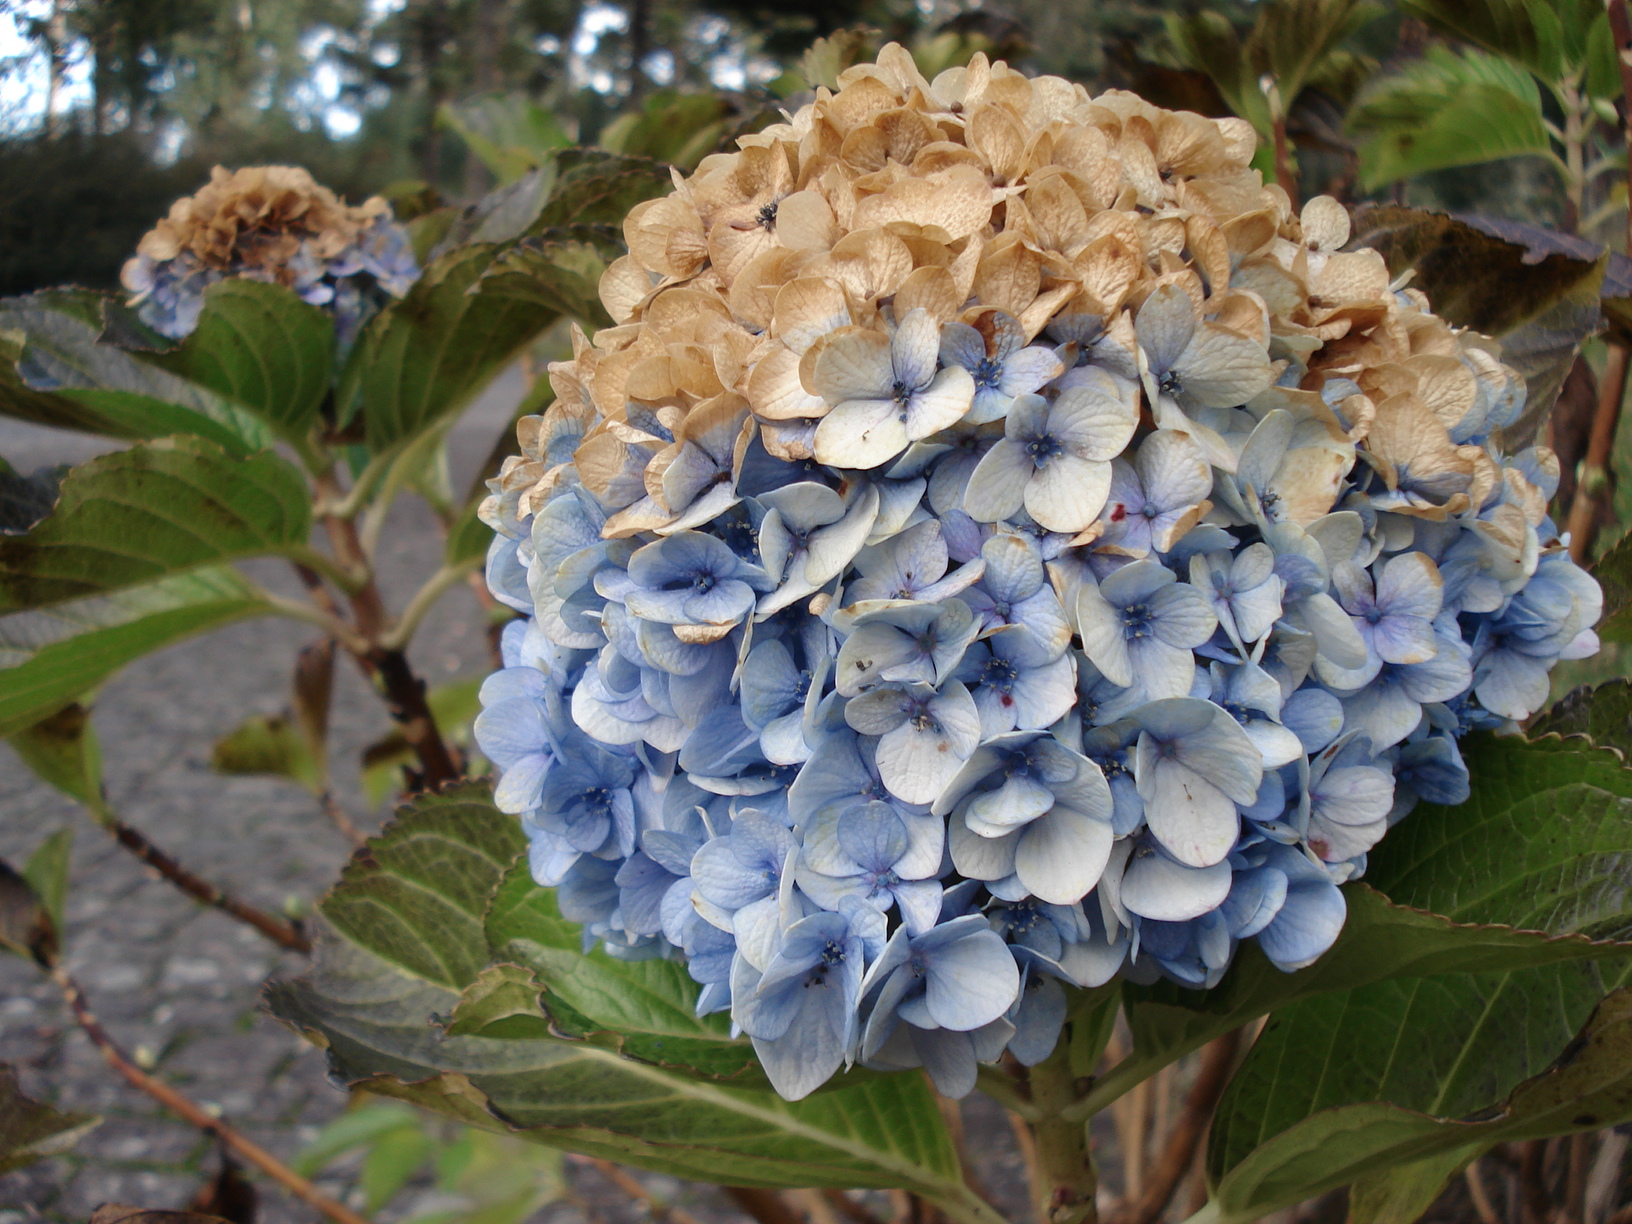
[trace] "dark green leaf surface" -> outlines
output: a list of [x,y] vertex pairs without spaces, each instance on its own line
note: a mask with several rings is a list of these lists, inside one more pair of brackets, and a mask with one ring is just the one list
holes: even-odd
[[21,874],[40,899],[57,930],[63,930],[73,838],[72,826],[65,826],[43,840],[30,856],[24,866]]
[[55,503],[61,479],[68,469],[64,467],[42,468],[26,477],[0,457],[0,534],[18,534],[26,532],[36,523],[48,515]]
[[270,450],[240,458],[199,439],[176,438],[143,445],[95,459],[73,470],[64,481],[55,511],[26,535],[0,537],[0,613],[43,607],[153,581],[181,571],[236,558],[304,549],[312,526],[309,495],[301,473]]
[[1615,679],[1596,686],[1584,685],[1569,692],[1553,706],[1536,717],[1527,732],[1533,738],[1552,733],[1563,736],[1584,735],[1597,744],[1616,748],[1632,759],[1632,680]]
[[535,232],[555,226],[579,224],[608,224],[620,227],[629,211],[637,204],[672,191],[672,180],[667,166],[649,158],[617,154],[598,149],[582,148],[561,151],[557,156],[558,177],[552,194],[532,227]]
[[209,567],[104,595],[0,617],[0,736],[10,736],[46,718],[97,686],[131,661],[193,635],[270,611],[268,607],[236,571],[222,567]]
[[526,845],[517,820],[496,812],[485,784],[471,783],[415,799],[347,864],[339,882],[319,906],[323,914],[347,938],[398,967],[439,986],[456,991],[466,986],[489,961],[482,916],[505,871]]
[[354,944],[326,946],[311,980],[273,986],[268,998],[275,1014],[325,1043],[336,1074],[373,1092],[400,1097],[492,1127],[499,1121],[538,1142],[630,1163],[677,1176],[730,1184],[782,1186],[900,1186],[927,1195],[964,1221],[997,1224],[996,1217],[972,1199],[957,1180],[955,1157],[930,1092],[918,1076],[872,1077],[789,1105],[768,1091],[727,1087],[691,1079],[627,1058],[595,1042],[451,1035],[428,1024],[428,1017],[455,1015],[461,999],[452,992],[408,976]]
[[1604,599],[1603,617],[1598,627],[1599,637],[1606,642],[1632,642],[1632,532],[1623,537],[1592,566],[1592,573],[1602,587]]
[[[99,809],[103,802],[102,764],[99,743],[87,708],[74,702],[10,737],[10,743],[26,765],[50,785],[93,809]],[[25,873],[45,897],[48,891],[25,869]],[[54,909],[59,925],[61,913]]]
[[0,412],[36,423],[130,439],[193,433],[240,453],[265,446],[273,439],[267,425],[248,411],[205,388],[173,374],[105,340],[100,296],[45,293],[0,301]]
[[100,1123],[101,1119],[93,1115],[60,1111],[25,1096],[19,1088],[14,1070],[8,1065],[0,1063],[0,1175],[69,1150],[86,1134]]
[[1626,972],[1585,981],[1593,966],[1549,967],[1481,978],[1393,982],[1301,1003],[1272,1019],[1221,1102],[1209,1146],[1209,1170],[1221,1219],[1249,1220],[1384,1168],[1493,1142],[1537,1138],[1599,1128],[1632,1118],[1632,990],[1617,989],[1595,1007],[1587,1001],[1579,1030],[1568,1022],[1592,988],[1612,987]]
[[1632,774],[1614,754],[1572,741],[1479,735],[1463,740],[1462,750],[1474,784],[1467,803],[1450,807],[1422,804],[1370,853],[1367,881],[1395,901],[1468,923],[1501,924],[1556,935],[1582,933],[1596,939],[1632,940]]
[[285,438],[300,442],[316,419],[333,377],[334,329],[323,309],[305,302],[284,286],[233,278],[208,287],[196,329],[176,349],[149,357],[150,362],[249,408]]
[[1482,1153],[1483,1144],[1452,1149],[1421,1160],[1362,1175],[1349,1188],[1349,1224],[1415,1224],[1438,1197],[1448,1181]]
[[1393,275],[1415,270],[1411,285],[1427,293],[1435,312],[1455,324],[1499,336],[1533,318],[1583,284],[1590,284],[1595,295],[1602,272],[1602,250],[1585,240],[1531,226],[1480,219],[1479,224],[1447,214],[1395,205],[1372,205],[1357,210],[1350,248],[1373,247],[1382,253]]
[[1573,741],[1480,737],[1462,742],[1474,784],[1469,802],[1453,807],[1420,806],[1371,852],[1366,882],[1345,886],[1349,917],[1335,946],[1311,967],[1289,975],[1276,970],[1253,946],[1244,946],[1222,984],[1209,992],[1188,991],[1168,984],[1125,988],[1125,1008],[1134,1039],[1134,1054],[1095,1085],[1084,1111],[1095,1110],[1176,1057],[1262,1014],[1320,995],[1396,978],[1493,973],[1624,954],[1632,950],[1609,942],[1632,936],[1632,775],[1612,753]]
[[[418,799],[358,855],[321,909],[338,934],[324,941],[311,979],[273,986],[268,997],[275,1014],[327,1046],[335,1073],[376,1093],[400,1097],[490,1128],[510,1127],[529,1140],[707,1181],[766,1186],[900,1186],[922,1193],[964,1224],[1000,1224],[995,1215],[965,1190],[933,1096],[916,1074],[847,1080],[802,1102],[787,1104],[765,1089],[721,1085],[627,1057],[599,1031],[579,1040],[547,1025],[537,1000],[546,989],[588,1009],[647,1025],[641,1039],[683,1034],[686,1040],[731,1048],[713,1026],[689,1015],[690,986],[680,965],[659,961],[616,967],[601,956],[582,957],[579,930],[564,922],[522,870],[512,874],[491,908],[487,927],[505,942],[497,960],[523,953],[529,963],[489,966],[482,914],[524,841],[515,819],[498,813],[479,785]],[[637,988],[626,998],[619,971]]]
[[750,1043],[730,1038],[728,1020],[724,1013],[698,1019],[694,1014],[698,988],[681,962],[661,959],[616,960],[601,950],[583,954],[581,927],[558,916],[554,891],[534,884],[524,861],[509,873],[496,895],[487,919],[488,938],[496,956],[530,966],[548,992],[545,1004],[561,1030],[580,1036],[599,1031],[617,1034],[625,1055],[714,1078],[744,1077],[753,1082],[763,1081]]
[[461,408],[526,344],[557,318],[555,306],[501,284],[492,289],[482,282],[499,253],[497,246],[478,244],[458,249],[431,264],[405,298],[385,308],[368,324],[348,360],[339,400],[348,413],[361,411],[368,445],[377,452],[409,439]]
[[[1227,1215],[1263,1213],[1412,1156],[1464,1147],[1474,1139],[1459,1119],[1524,1118],[1503,1102],[1567,1052],[1606,994],[1632,980],[1627,944],[1599,946],[1616,955],[1546,964],[1512,962],[1466,971],[1351,984],[1350,989],[1303,998],[1277,1010],[1230,1085],[1216,1117],[1208,1161]],[[1480,737],[1464,743],[1475,790],[1468,803],[1455,807],[1422,806],[1391,832],[1370,856],[1368,880],[1395,898],[1463,921],[1624,940],[1632,933],[1632,775],[1616,755],[1577,740]],[[1632,1114],[1632,1090],[1599,1106],[1582,1106],[1561,1129],[1615,1123]],[[1363,1122],[1337,1139],[1329,1131],[1335,1119]]]

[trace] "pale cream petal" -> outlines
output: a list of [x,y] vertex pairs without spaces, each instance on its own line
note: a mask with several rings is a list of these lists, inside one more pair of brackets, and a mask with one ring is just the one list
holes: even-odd
[[1111,465],[1107,462],[1085,459],[1069,454],[1057,455],[1035,473],[1025,487],[1024,501],[1027,511],[1036,522],[1050,531],[1072,533],[1084,530],[1097,518],[1104,506],[1110,489]]
[[793,249],[823,251],[829,249],[842,236],[832,207],[819,191],[807,189],[787,196],[778,203],[775,226],[776,239],[783,245]]
[[1313,250],[1328,252],[1338,251],[1350,240],[1351,224],[1347,209],[1331,196],[1316,196],[1305,203],[1301,211],[1300,222],[1305,243]]
[[873,329],[850,327],[830,334],[816,361],[812,381],[814,392],[829,404],[861,399],[886,399],[891,395],[894,379],[889,338]]
[[879,467],[906,448],[911,440],[899,406],[893,399],[875,400],[847,400],[835,406],[817,427],[815,437],[815,456],[818,462],[841,468],[868,469]]
[[755,363],[749,374],[746,388],[747,398],[759,416],[775,420],[816,417],[826,413],[828,402],[804,389],[799,376],[800,357],[783,346],[777,345]]

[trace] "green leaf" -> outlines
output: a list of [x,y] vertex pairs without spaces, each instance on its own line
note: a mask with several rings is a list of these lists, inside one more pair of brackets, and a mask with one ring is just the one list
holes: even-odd
[[1615,754],[1573,741],[1478,734],[1463,740],[1462,751],[1473,781],[1469,801],[1458,806],[1421,805],[1369,853],[1367,881],[1398,903],[1426,909],[1464,923],[1503,924],[1556,936],[1578,933],[1597,940],[1632,940],[1632,774]]
[[413,1224],[525,1224],[544,1206],[563,1197],[566,1190],[560,1153],[508,1135],[499,1135],[467,1128],[438,1158],[438,1187],[446,1194],[458,1195],[466,1202],[462,1208],[413,1216]]
[[88,710],[80,704],[70,704],[13,736],[9,740],[23,761],[45,782],[94,809],[100,807],[103,801],[100,748]]
[[178,438],[145,444],[98,458],[72,470],[64,481],[55,512],[25,535],[0,537],[0,613],[41,607],[133,586],[217,562],[256,555],[305,552],[311,529],[310,497],[302,475],[291,465],[270,450],[240,458],[200,439]]
[[533,238],[496,260],[485,281],[490,292],[505,292],[519,300],[532,301],[556,314],[577,320],[592,329],[609,326],[612,321],[599,300],[599,281],[608,264],[596,246],[584,243]]
[[481,1036],[497,1038],[540,1039],[551,1037],[550,1022],[540,1002],[543,987],[532,970],[514,964],[497,964],[484,969],[462,993],[444,1028],[449,1036]]
[[[934,1098],[917,1075],[867,1076],[790,1105],[766,1090],[704,1082],[625,1056],[606,1041],[556,1036],[532,1023],[539,984],[518,968],[489,968],[482,916],[503,872],[525,844],[517,820],[498,813],[477,784],[421,797],[356,857],[321,909],[340,937],[324,941],[310,980],[273,985],[267,998],[275,1014],[327,1048],[335,1074],[369,1091],[411,1101],[490,1129],[511,1129],[531,1141],[632,1163],[678,1176],[736,1185],[902,1187],[924,1195],[963,1224],[999,1224],[998,1217],[965,1188]],[[518,930],[510,946],[524,948],[537,939],[544,980],[555,974],[589,1000],[600,964],[579,980],[555,953],[566,924],[530,900],[525,879],[504,890],[505,908],[493,907],[498,930]],[[619,1003],[631,1013],[664,1014],[670,1006],[656,978],[650,997]]]
[[1632,975],[1623,963],[1614,976],[1601,976],[1592,965],[1549,966],[1496,975],[1461,975],[1383,983],[1296,1004],[1272,1018],[1221,1100],[1208,1147],[1209,1173],[1223,1219],[1250,1220],[1370,1173],[1495,1141],[1545,1137],[1613,1125],[1632,1118],[1632,990],[1603,991]]
[[65,1153],[101,1122],[101,1118],[89,1114],[60,1111],[25,1096],[20,1090],[14,1069],[9,1065],[0,1063],[0,1176],[26,1166],[36,1161]]
[[212,749],[211,767],[220,773],[230,775],[267,775],[287,778],[319,796],[328,789],[326,771],[298,726],[288,714],[252,715],[231,732],[217,740]]
[[1596,686],[1584,685],[1573,690],[1533,720],[1528,730],[1529,737],[1536,738],[1549,733],[1563,736],[1584,735],[1598,745],[1614,747],[1632,759],[1632,680],[1615,679]]
[[25,532],[50,513],[56,501],[62,476],[67,473],[68,467],[41,468],[29,476],[22,475],[0,457],[0,534],[19,534]]
[[435,1141],[418,1125],[409,1125],[396,1128],[381,1135],[370,1145],[364,1157],[358,1184],[364,1195],[364,1211],[372,1214],[378,1211],[395,1196],[434,1154]]
[[1603,616],[1597,631],[1602,641],[1616,643],[1632,642],[1632,532],[1623,537],[1592,566],[1592,572],[1603,590],[1604,602]]
[[280,285],[231,278],[208,287],[197,326],[176,349],[146,357],[147,361],[243,405],[268,423],[282,437],[299,445],[317,419],[334,373],[334,326],[322,309],[301,300],[293,291]]
[[[1603,960],[1471,966],[1466,971],[1350,984],[1348,989],[1299,1000],[1276,1011],[1221,1101],[1208,1151],[1210,1167],[1226,1216],[1260,1215],[1365,1174],[1490,1138],[1452,1120],[1513,1115],[1505,1100],[1557,1058],[1571,1059],[1575,1040],[1607,992],[1632,980],[1631,945],[1599,944]],[[1576,741],[1474,737],[1464,747],[1475,790],[1466,805],[1421,805],[1369,855],[1368,879],[1397,899],[1466,921],[1623,940],[1632,934],[1632,775],[1615,755]],[[1632,1092],[1576,1111],[1561,1129],[1614,1123],[1632,1115]],[[1557,1134],[1530,1116],[1527,1134]],[[1632,1040],[1632,1007],[1627,1007],[1622,1040]]]
[[668,167],[647,157],[625,155],[597,149],[567,149],[557,155],[558,176],[555,189],[534,225],[535,232],[558,226],[603,224],[620,227],[629,211],[638,203],[669,193],[674,185]]
[[1268,138],[1271,118],[1266,97],[1235,28],[1223,14],[1208,9],[1191,16],[1168,15],[1164,20],[1167,36],[1177,58],[1184,67],[1207,74],[1213,80],[1220,94],[1235,114],[1250,121],[1261,137]]
[[718,148],[727,131],[730,106],[715,93],[682,94],[671,90],[661,90],[647,97],[639,110],[627,113],[612,121],[602,131],[598,140],[601,146],[615,153],[645,157],[689,171],[705,156]]
[[534,884],[524,860],[509,872],[495,896],[487,918],[487,934],[495,956],[530,966],[548,993],[543,1003],[559,1030],[580,1038],[600,1031],[616,1035],[618,1047],[630,1057],[710,1078],[764,1083],[751,1043],[730,1037],[728,1018],[722,1014],[699,1018],[694,1011],[699,989],[681,961],[661,959],[616,960],[599,949],[585,956],[582,950],[582,927],[560,917],[554,891]]
[[1603,273],[1602,249],[1586,240],[1533,226],[1487,218],[1463,217],[1394,205],[1372,205],[1356,211],[1351,247],[1373,247],[1383,255],[1393,276],[1413,271],[1411,285],[1426,292],[1436,312],[1457,326],[1468,326],[1492,336],[1502,336],[1584,286],[1595,295]]
[[309,1178],[321,1172],[337,1159],[374,1141],[384,1134],[404,1126],[417,1126],[420,1115],[407,1106],[391,1102],[371,1102],[347,1110],[322,1128],[314,1139],[291,1159],[290,1166],[296,1173]]
[[72,826],[65,826],[47,837],[30,856],[20,873],[41,900],[58,931],[64,930],[64,917],[73,839]]
[[1612,753],[1570,741],[1475,735],[1462,742],[1474,786],[1469,801],[1454,807],[1420,806],[1369,854],[1366,883],[1344,886],[1350,914],[1335,945],[1312,966],[1291,975],[1276,970],[1254,946],[1243,946],[1225,980],[1211,991],[1188,991],[1169,984],[1124,988],[1124,1007],[1133,1039],[1133,1054],[1097,1082],[1079,1112],[1087,1116],[1177,1057],[1257,1017],[1306,999],[1392,979],[1494,973],[1602,957],[1622,958],[1632,950],[1620,942],[1632,937],[1632,775]]
[[0,413],[41,424],[128,439],[152,438],[191,432],[240,453],[269,445],[273,437],[265,424],[248,411],[105,340],[103,319],[106,300],[91,294],[83,298],[48,292],[0,301]]
[[269,607],[236,571],[223,567],[210,567],[140,586],[47,608],[0,616],[0,736],[11,736],[46,718],[95,687],[130,662],[187,637],[270,611]]
[[1565,73],[1563,31],[1556,13],[1549,10],[1548,4],[1525,0],[1401,0],[1406,11],[1424,19],[1431,27],[1518,63],[1549,83],[1559,81]]
[[331,924],[355,944],[426,981],[456,992],[472,981],[488,962],[488,947],[482,924],[487,905],[505,872],[527,842],[516,819],[497,812],[486,784],[466,783],[439,793],[418,796],[347,864],[339,882],[318,907]]
[[1320,73],[1343,42],[1383,12],[1383,5],[1365,0],[1281,0],[1263,7],[1248,43],[1248,56],[1275,77],[1285,105],[1290,109],[1307,83]]
[[60,930],[55,924],[49,907],[30,881],[5,861],[0,860],[0,949],[32,959],[40,966],[48,968],[55,965],[60,948]]
[[499,276],[491,286],[483,280],[501,252],[491,244],[477,244],[457,249],[432,263],[404,298],[386,307],[368,324],[348,360],[338,400],[348,415],[361,411],[367,443],[376,453],[413,437],[464,407],[523,347],[559,317],[553,305],[534,294],[519,292],[515,276]]
[[477,516],[483,498],[475,498],[466,504],[448,531],[445,552],[445,562],[451,566],[481,559],[485,557],[494,535],[493,530]]
[[1394,181],[1433,171],[1524,155],[1551,157],[1554,152],[1544,122],[1540,92],[1533,77],[1510,61],[1475,50],[1431,46],[1424,56],[1366,87],[1348,117],[1350,129],[1363,136],[1359,150],[1363,187],[1372,192]]
[[1396,1166],[1359,1177],[1350,1187],[1348,1224],[1415,1224],[1434,1202],[1451,1179],[1482,1153],[1484,1144],[1465,1148],[1454,1148],[1426,1159]]
[[717,1085],[677,1076],[589,1041],[452,1036],[432,1028],[427,1018],[451,1014],[460,1003],[457,994],[402,972],[358,946],[343,942],[323,949],[310,980],[274,985],[267,998],[274,1013],[326,1047],[336,1075],[369,1091],[408,1100],[492,1129],[508,1127],[529,1140],[694,1179],[727,1184],[779,1186],[900,1187],[924,1195],[964,1224],[998,1224],[998,1217],[969,1193],[957,1175],[956,1158],[930,1092],[917,1075],[876,1076],[789,1104],[767,1091]]
[[522,93],[479,96],[454,104],[444,104],[436,114],[437,125],[455,133],[493,174],[500,185],[508,185],[549,162],[553,153],[570,145],[572,141],[553,112]]

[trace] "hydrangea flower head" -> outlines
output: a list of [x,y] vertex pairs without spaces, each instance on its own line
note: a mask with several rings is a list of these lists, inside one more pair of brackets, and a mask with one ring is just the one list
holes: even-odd
[[615,326],[574,340],[574,357],[550,367],[555,406],[519,426],[521,450],[491,483],[489,582],[527,621],[510,666],[487,685],[477,735],[501,770],[498,795],[534,840],[533,871],[616,954],[680,957],[700,984],[699,1011],[727,1009],[783,1095],[799,1098],[848,1066],[924,1068],[944,1094],[969,1092],[980,1061],[1046,1058],[1068,1008],[1063,987],[1166,977],[1190,988],[1216,985],[1246,940],[1287,972],[1309,965],[1335,941],[1368,850],[1419,801],[1459,803],[1469,792],[1456,737],[1536,710],[1555,661],[1591,653],[1602,599],[1545,515],[1557,462],[1539,447],[1509,458],[1490,439],[1523,409],[1523,384],[1490,341],[1435,318],[1422,294],[1394,288],[1376,252],[1348,250],[1348,214],[1324,197],[1296,211],[1250,167],[1255,138],[1246,122],[1185,116],[977,58],[930,80],[894,45],[790,117],[705,161],[666,198],[636,207],[600,291]]
[[307,302],[335,310],[343,348],[377,307],[405,293],[420,271],[405,229],[393,222],[386,200],[376,196],[357,206],[348,206],[300,166],[258,166],[229,171],[217,165],[209,182],[194,195],[177,200],[163,219],[139,241],[136,255],[125,264],[120,277],[142,319],[162,334],[180,340],[196,327],[206,287],[223,279],[238,277],[277,283],[295,290]]

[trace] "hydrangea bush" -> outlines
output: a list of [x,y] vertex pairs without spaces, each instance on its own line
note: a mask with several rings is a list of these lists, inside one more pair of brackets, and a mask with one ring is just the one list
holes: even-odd
[[1489,338],[1450,326],[1372,249],[1351,249],[1348,212],[1323,196],[1297,209],[1249,165],[1256,139],[1246,121],[1206,119],[976,59],[928,80],[893,46],[800,109],[633,210],[599,291],[615,326],[574,338],[574,358],[549,367],[555,405],[519,423],[520,452],[490,484],[488,587],[521,617],[504,632],[504,667],[484,684],[476,739],[500,772],[495,801],[526,828],[533,880],[559,889],[560,912],[616,958],[681,957],[699,986],[698,1013],[728,1010],[780,1095],[798,1100],[847,1067],[924,1068],[943,1095],[960,1098],[1005,1050],[1028,1066],[1051,1055],[1067,1013],[1066,991],[1112,980],[1215,987],[1246,940],[1284,972],[1310,966],[1344,928],[1344,883],[1364,876],[1368,852],[1421,801],[1456,805],[1470,793],[1458,739],[1472,728],[1512,728],[1546,703],[1552,665],[1595,652],[1599,585],[1570,560],[1548,511],[1559,465],[1541,446],[1507,454],[1496,437],[1524,408],[1525,384]]
[[192,196],[177,200],[166,217],[142,238],[135,256],[126,263],[121,278],[142,320],[169,339],[182,339],[197,326],[209,285],[238,278],[276,283],[293,289],[307,303],[332,308],[342,349],[380,306],[405,294],[420,272],[405,229],[394,223],[388,202],[376,196],[355,207],[348,206],[300,166],[257,166],[232,171],[216,166],[208,184]]

